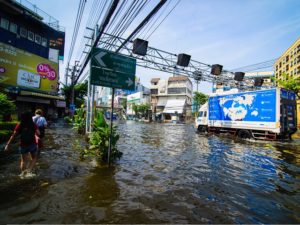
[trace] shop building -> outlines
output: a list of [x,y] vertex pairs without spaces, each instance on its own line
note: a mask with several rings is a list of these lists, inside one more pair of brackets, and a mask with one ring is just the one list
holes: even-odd
[[175,77],[170,77],[166,80],[158,78],[153,78],[151,81],[151,88],[150,86],[151,94],[151,99],[152,119],[156,121],[169,122],[185,122],[191,119],[192,113],[191,109],[192,103],[192,83],[188,77],[184,76],[177,76]]
[[25,110],[29,110],[33,111],[37,108],[43,109],[47,117],[55,117],[63,114],[65,107],[64,98],[58,95],[59,85],[59,60],[64,58],[64,43],[65,33],[63,29],[59,26],[58,21],[26,0],[18,1],[11,0],[1,1],[0,2],[0,91],[5,93],[16,103],[18,115]]

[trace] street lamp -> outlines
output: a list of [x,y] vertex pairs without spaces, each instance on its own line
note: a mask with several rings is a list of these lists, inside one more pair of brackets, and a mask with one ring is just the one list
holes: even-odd
[[211,74],[216,75],[220,75],[222,71],[223,66],[219,64],[215,64],[211,66]]
[[189,64],[191,56],[183,53],[182,53],[178,55],[177,60],[177,65],[185,67],[187,67]]
[[243,81],[243,80],[245,73],[243,72],[235,72],[234,80],[237,81]]
[[197,86],[197,93],[198,91],[198,85],[202,78],[202,72],[198,70],[195,70],[193,73],[193,77],[196,82]]
[[132,52],[135,54],[142,55],[140,56],[145,56],[147,52],[148,43],[149,42],[138,38],[133,41],[133,48]]

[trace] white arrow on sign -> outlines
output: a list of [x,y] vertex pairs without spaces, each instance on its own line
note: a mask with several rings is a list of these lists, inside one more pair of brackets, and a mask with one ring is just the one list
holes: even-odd
[[126,82],[129,88],[133,83],[133,82],[129,77],[128,80]]
[[102,52],[98,53],[95,57],[96,61],[100,64],[100,66],[104,67],[108,67],[106,65],[102,60],[102,58],[108,53],[104,52]]

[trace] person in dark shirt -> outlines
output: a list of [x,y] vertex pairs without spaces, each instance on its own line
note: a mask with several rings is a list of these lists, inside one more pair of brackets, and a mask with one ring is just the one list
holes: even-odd
[[37,148],[36,135],[40,135],[37,125],[35,125],[32,119],[32,117],[31,112],[26,112],[21,114],[21,121],[16,126],[13,133],[4,149],[4,150],[8,152],[10,143],[14,140],[15,136],[20,135],[20,139],[19,148],[21,155],[21,159],[20,164],[21,174],[24,174],[26,170],[26,172],[31,173],[31,172],[34,167],[36,163],[37,157]]

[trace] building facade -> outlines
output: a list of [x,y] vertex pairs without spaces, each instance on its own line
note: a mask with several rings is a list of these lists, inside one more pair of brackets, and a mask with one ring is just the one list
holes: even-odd
[[[274,71],[259,71],[257,72],[246,72],[245,74],[245,78],[247,78],[247,81],[250,80],[257,78],[261,78],[263,79],[263,83],[262,85],[264,88],[273,87],[275,86],[275,83],[273,79],[274,77]],[[213,83],[212,90],[213,93],[218,93],[231,90],[237,88],[237,86],[232,86],[220,83]],[[247,87],[253,87],[254,83],[254,82],[251,81],[251,83],[249,82],[245,84]]]
[[[64,55],[64,41],[65,33],[58,24],[58,21],[33,5],[26,1],[19,1],[8,0],[6,1],[0,1],[0,91],[6,93],[16,104],[18,114],[26,110],[31,110],[32,112],[37,108],[42,108],[46,116],[52,117],[62,113],[65,107],[64,97],[58,96],[59,84],[59,59],[62,59]],[[26,6],[21,4],[26,2]],[[52,21],[48,21],[51,17]]]
[[[283,54],[279,57],[274,66],[275,68],[275,75],[276,79],[282,79],[280,80],[286,79],[286,77],[282,75],[285,74],[289,77],[295,79],[300,80],[300,38],[298,38]],[[300,128],[300,99],[298,99],[297,102],[297,120],[298,128]]]
[[176,121],[181,122],[185,122],[191,119],[192,113],[191,109],[192,103],[192,83],[188,77],[184,76],[178,76],[174,77],[170,77],[166,80],[158,78],[153,78],[151,81],[151,85],[150,89],[151,93],[151,99],[150,97],[153,120],[158,121],[169,122]]

